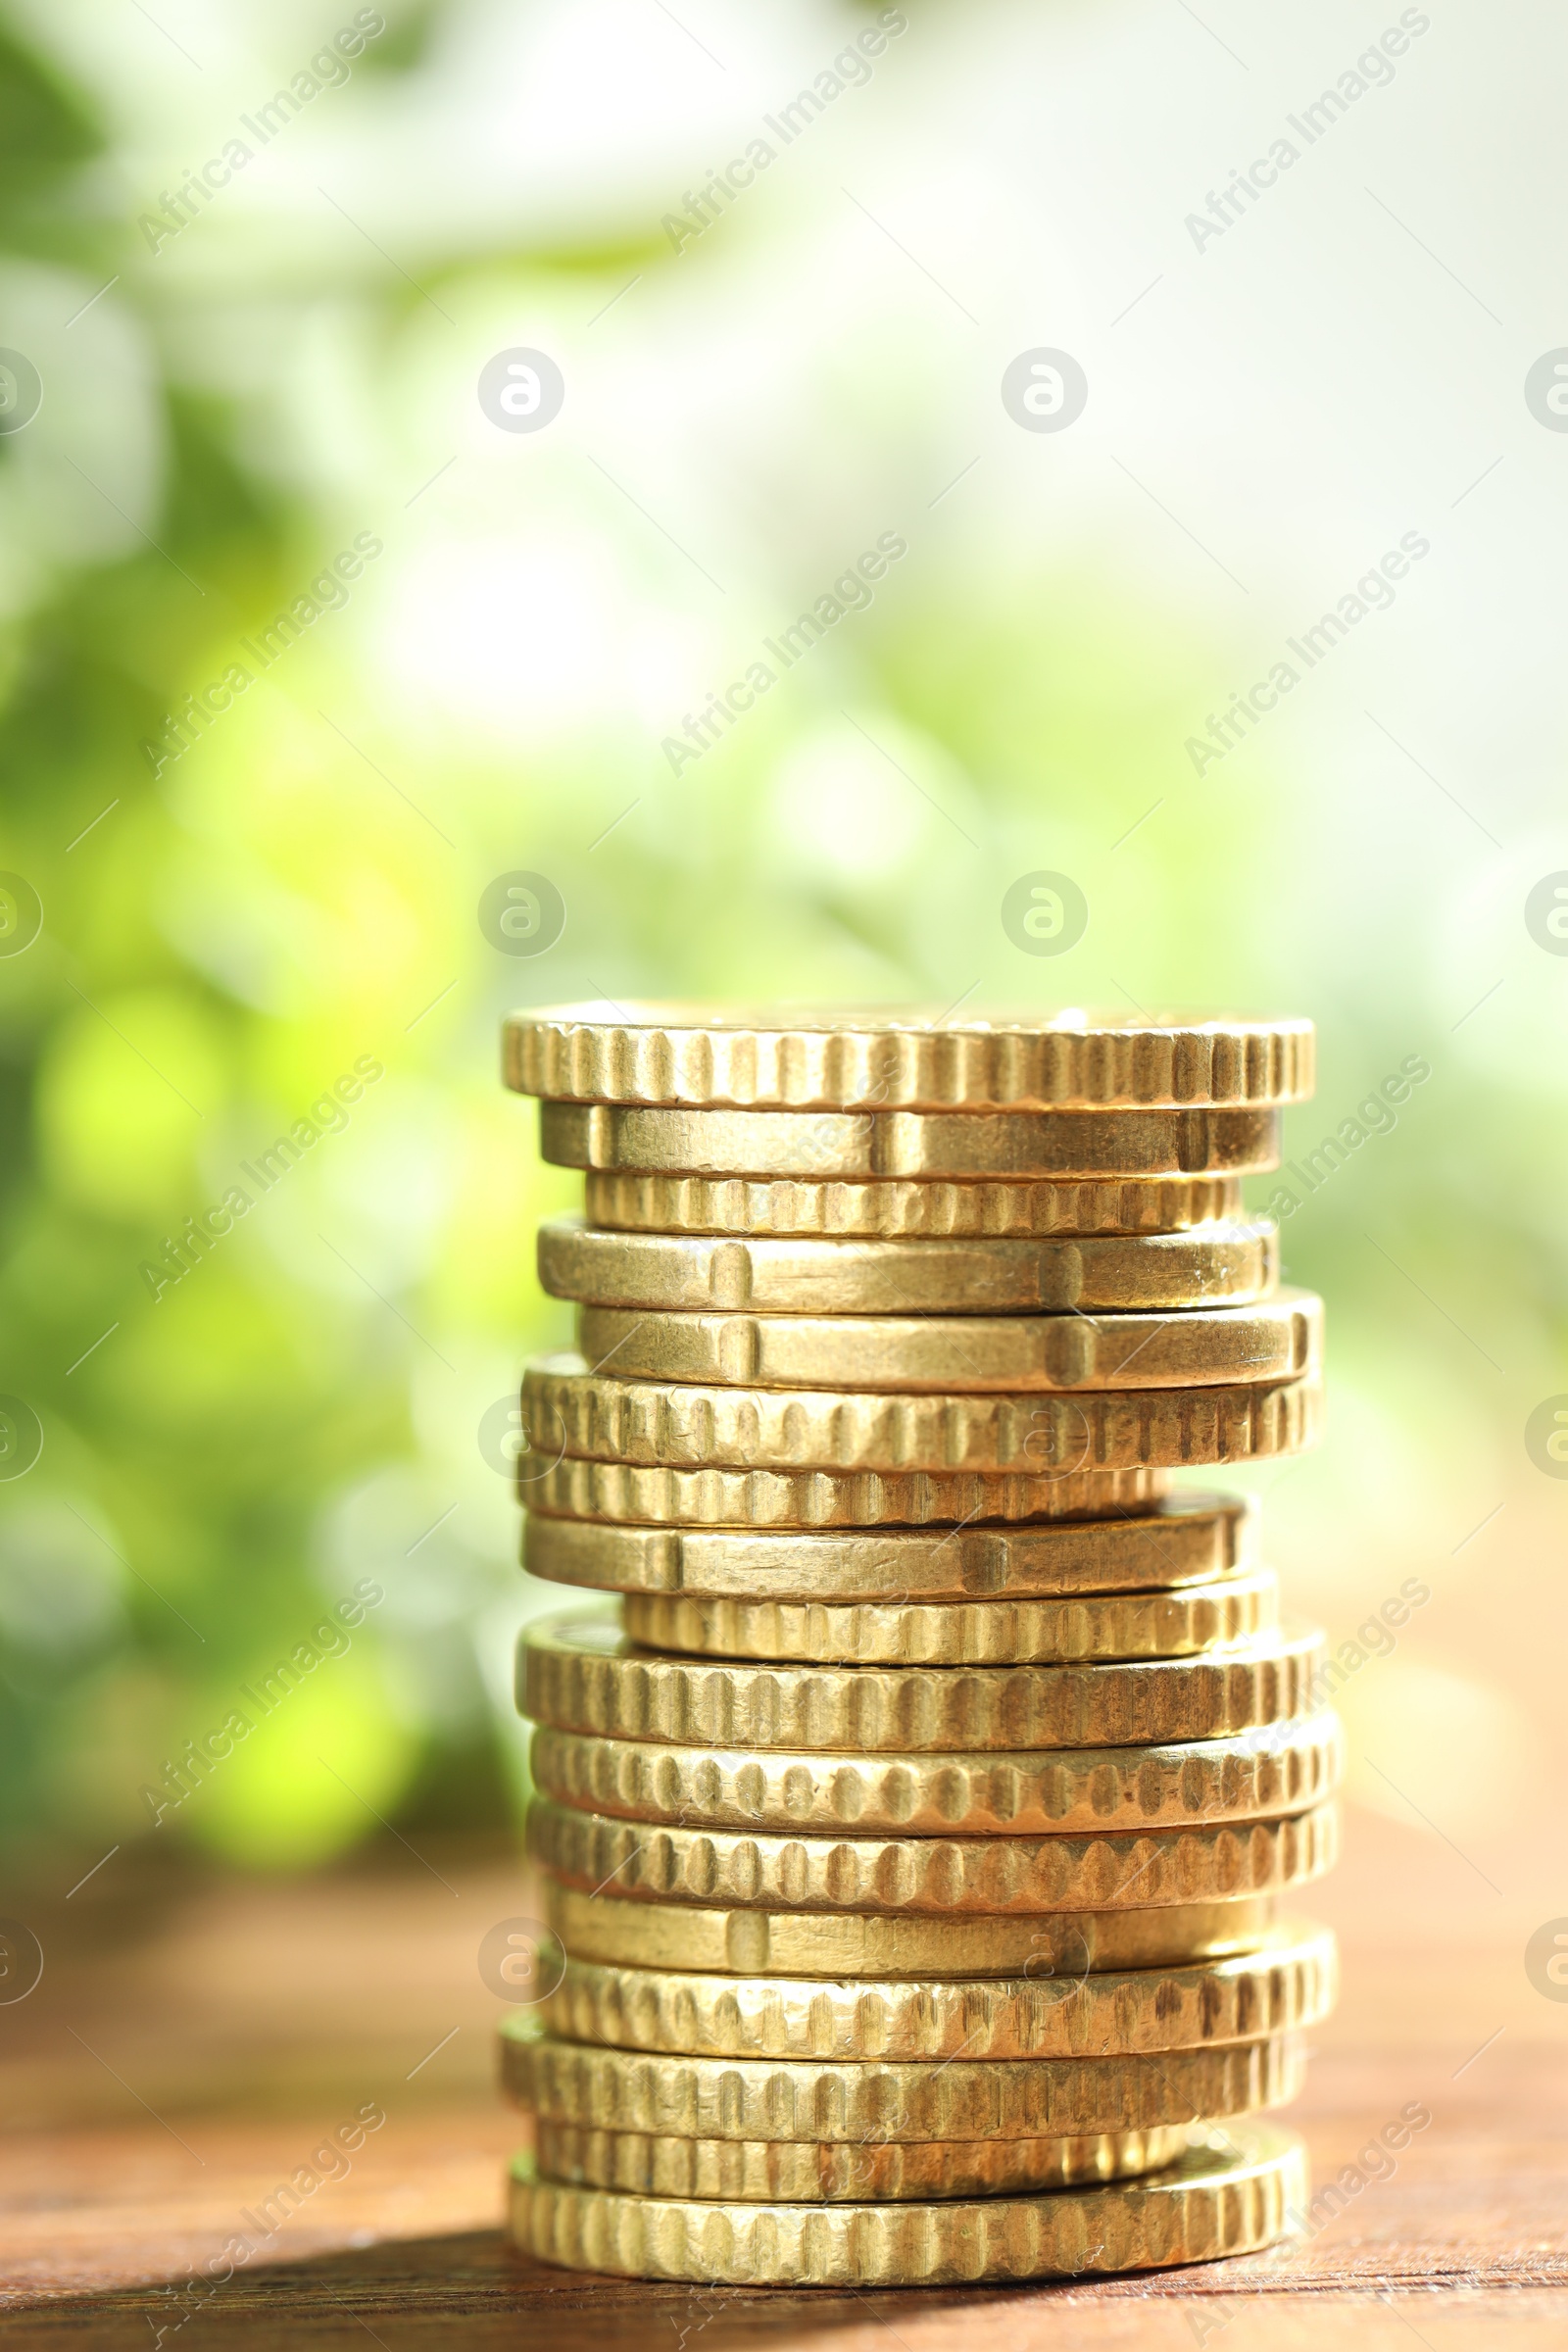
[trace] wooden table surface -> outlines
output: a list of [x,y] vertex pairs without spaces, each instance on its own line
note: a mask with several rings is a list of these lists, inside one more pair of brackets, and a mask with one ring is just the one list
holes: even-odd
[[[491,2041],[500,2005],[480,1981],[474,1956],[488,1927],[534,1909],[519,1866],[491,1852],[394,1846],[331,1875],[282,1883],[151,1875],[118,1855],[70,1900],[42,1888],[24,1908],[48,1957],[37,1990],[0,2012],[0,2076],[9,2130],[0,2163],[0,2319],[7,2352],[42,2344],[310,2346],[486,2347],[523,2343],[603,2352],[852,2345],[860,2352],[954,2352],[970,2341],[978,2307],[1017,2352],[1135,2346],[1271,2352],[1325,2343],[1394,2352],[1568,2343],[1568,2008],[1535,1991],[1522,1961],[1530,1933],[1568,1905],[1568,1881],[1539,1839],[1488,1847],[1486,1877],[1441,1838],[1352,1813],[1347,1862],[1304,1908],[1340,1928],[1346,1977],[1340,2013],[1318,2036],[1309,2088],[1292,2118],[1307,2135],[1318,2189],[1411,2101],[1430,2108],[1432,2125],[1310,2237],[1264,2257],[1089,2284],[857,2294],[707,2289],[575,2277],[512,2255],[498,2233],[503,2161],[527,2132],[495,2098]],[[178,2286],[247,2224],[240,2219],[363,2107],[386,2119],[228,2283],[196,2308]]]

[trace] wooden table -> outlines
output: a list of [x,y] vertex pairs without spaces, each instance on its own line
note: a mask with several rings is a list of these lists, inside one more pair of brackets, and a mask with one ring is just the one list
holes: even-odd
[[[49,1955],[43,1981],[26,2000],[0,2009],[0,2078],[10,2130],[0,2164],[0,2283],[5,2352],[45,2344],[301,2346],[480,2347],[525,2344],[586,2352],[710,2352],[814,2344],[870,2352],[959,2352],[980,2323],[1006,2330],[1006,2352],[1152,2345],[1175,2352],[1279,2352],[1298,2346],[1403,2352],[1568,2343],[1568,2009],[1535,1992],[1522,1967],[1528,1934],[1568,1900],[1522,1841],[1512,1868],[1488,1848],[1492,1891],[1442,1839],[1352,1814],[1348,1861],[1306,1907],[1340,1927],[1347,1984],[1339,2014],[1319,2037],[1308,2092],[1297,2111],[1320,2189],[1409,2101],[1431,2108],[1432,2126],[1310,2238],[1269,2256],[1097,2284],[858,2294],[688,2288],[576,2277],[511,2255],[498,2233],[502,2162],[527,2130],[495,2100],[490,2043],[499,2004],[478,1979],[474,1953],[486,1928],[533,1908],[519,1868],[494,1853],[394,1847],[327,1877],[278,1885],[149,1873],[117,1856],[69,1901],[41,1889],[24,1909]],[[386,2115],[336,2178],[323,2179],[259,2255],[197,2309],[178,2292],[190,2267],[204,2265],[335,2127],[368,2106]]]

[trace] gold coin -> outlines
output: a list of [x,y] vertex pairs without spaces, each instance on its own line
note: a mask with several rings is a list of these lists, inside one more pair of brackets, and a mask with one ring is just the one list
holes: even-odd
[[563,2040],[710,2057],[904,2060],[1082,2058],[1250,2041],[1314,2027],[1331,2012],[1337,1985],[1337,1949],[1332,1931],[1298,1925],[1277,1931],[1264,1947],[1244,1956],[1188,1967],[1057,1978],[948,1979],[931,1982],[751,1978],[609,1966],[571,1959],[558,1987],[539,2008],[546,2027]]
[[1214,2115],[1239,2116],[1281,2103],[1297,2094],[1304,2067],[1300,2045],[1290,2035],[1199,2049],[1101,2058],[918,2061],[722,2059],[614,2049],[529,2035],[530,2025],[513,2013],[501,2023],[502,2083],[509,2096],[551,2121],[574,2126],[707,2138],[844,2143],[874,2137],[888,2142],[1052,2137],[1195,2124]]
[[1276,1298],[1244,1306],[1196,1306],[1164,1313],[1026,1316],[701,1315],[588,1306],[578,1309],[579,1349],[595,1364],[614,1361],[616,1378],[785,1388],[950,1391],[1135,1390],[1278,1382],[1314,1372],[1321,1356],[1321,1301],[1308,1292],[1287,1291]]
[[1181,1233],[1060,1240],[858,1241],[745,1239],[619,1232],[587,1226],[575,1213],[549,1220],[538,1229],[538,1271],[547,1293],[597,1307],[802,1315],[954,1315],[1191,1308],[1201,1304],[1247,1303],[1271,1294],[1278,1281],[1278,1229],[1270,1220],[1233,1221]]
[[991,1600],[957,1603],[826,1604],[634,1593],[624,1597],[623,1616],[628,1637],[643,1646],[711,1657],[880,1664],[1008,1664],[1174,1657],[1249,1640],[1279,1624],[1277,1578],[1266,1570],[1174,1592]]
[[540,2120],[535,2127],[535,2162],[547,2180],[645,2196],[769,2202],[828,2203],[1014,2194],[1136,2177],[1178,2162],[1188,2149],[1190,2126],[1062,2137],[958,2141],[824,2143],[730,2140],[588,2129]]
[[1338,1857],[1339,1814],[1333,1802],[1285,1818],[1118,1835],[962,1838],[788,1837],[614,1819],[535,1798],[527,1816],[527,1845],[534,1858],[566,1881],[597,1888],[612,1880],[626,1894],[695,1902],[855,1910],[1001,1913],[1109,1909],[1284,1891],[1321,1877]]
[[560,1802],[595,1813],[700,1828],[930,1838],[1119,1832],[1267,1817],[1305,1810],[1334,1794],[1343,1767],[1338,1718],[1327,1709],[1224,1739],[1151,1745],[1047,1749],[1042,1751],[844,1756],[677,1745],[541,1729],[533,1737],[531,1771],[536,1787]]
[[732,1663],[657,1655],[628,1643],[613,1614],[585,1612],[528,1623],[519,1639],[517,1701],[523,1715],[553,1729],[667,1742],[808,1751],[940,1751],[1097,1747],[1222,1738],[1308,1713],[1323,1652],[1321,1635],[1295,1631],[1190,1659],[1043,1666],[925,1668]]
[[1220,1176],[1089,1182],[850,1183],[658,1175],[589,1170],[584,1179],[588,1221],[598,1227],[661,1233],[858,1238],[967,1238],[1167,1233],[1245,1215],[1241,1179]]
[[523,1565],[535,1578],[608,1592],[680,1593],[750,1600],[926,1603],[1100,1592],[1173,1590],[1246,1572],[1256,1565],[1258,1513],[1250,1498],[1182,1493],[1140,1514],[1009,1528],[966,1527],[936,1534],[892,1529],[877,1534],[631,1528],[529,1514],[524,1524]]
[[1026,2196],[835,2205],[741,2203],[623,2195],[539,2180],[526,2156],[513,2160],[507,2232],[520,2250],[554,2265],[605,2275],[755,2286],[890,2287],[1095,2276],[1255,2253],[1278,2239],[1305,2203],[1309,2185],[1303,2146],[1293,2134],[1268,2127],[1243,2124],[1206,2132],[1182,2160],[1145,2180]]
[[[863,1482],[865,1510],[845,1512],[849,1520],[1093,1515],[1142,1499],[1135,1492],[1095,1491],[1092,1481],[1282,1455],[1316,1438],[1322,1403],[1318,1374],[1278,1384],[1012,1395],[715,1387],[590,1372],[582,1356],[563,1352],[531,1361],[522,1378],[522,1417],[530,1449],[518,1457],[519,1495],[531,1509],[579,1509],[544,1499],[562,1489],[553,1474],[564,1456],[619,1463],[658,1474],[648,1486],[628,1485],[627,1495],[656,1497],[667,1507],[601,1510],[598,1514],[705,1521],[724,1516],[775,1521],[808,1504],[808,1524],[843,1524],[835,1482],[769,1485],[777,1473],[849,1474],[889,1474]],[[759,1486],[716,1480],[708,1488],[690,1472],[744,1471]],[[917,1474],[929,1474],[952,1509],[927,1500]],[[990,1473],[1015,1473],[1022,1491],[1015,1500]]]
[[1280,1159],[1280,1113],[1271,1109],[1152,1109],[1049,1112],[816,1111],[641,1108],[546,1101],[541,1104],[540,1151],[545,1160],[571,1167],[694,1175],[964,1181],[1002,1177],[1042,1181],[1251,1173],[1273,1168]]
[[[564,1456],[551,1461],[519,1456],[519,1494],[532,1511],[614,1522],[777,1528],[860,1528],[1073,1517],[1139,1507],[1163,1498],[1171,1486],[1168,1472],[1141,1467],[1049,1475],[805,1470],[677,1469]],[[1253,1423],[1266,1436],[1287,1427],[1292,1443],[1257,1446],[1257,1454],[1294,1450],[1316,1420],[1319,1393],[1308,1383],[1292,1391],[1247,1393],[1263,1404]],[[1271,1413],[1266,1406],[1271,1395],[1290,1400]],[[1240,1451],[1200,1458],[1247,1459]]]
[[1277,1905],[1270,1895],[1102,1912],[1008,1916],[831,1913],[741,1907],[725,1909],[619,1897],[612,1890],[588,1892],[548,1876],[542,1882],[545,1915],[558,1938],[576,1960],[645,1968],[832,1979],[1054,1977],[1077,1983],[1089,1972],[1164,1967],[1248,1952],[1272,1935]]
[[1174,1014],[1157,1020],[1080,1010],[1049,1020],[1033,1009],[950,1021],[936,1008],[885,1005],[731,1007],[697,1004],[648,1004],[635,1011],[603,1001],[514,1012],[504,1023],[504,1081],[519,1093],[560,1100],[623,1103],[795,1107],[1029,1107],[1278,1103],[1304,1100],[1312,1091],[1314,1033],[1305,1019],[1201,1020]]

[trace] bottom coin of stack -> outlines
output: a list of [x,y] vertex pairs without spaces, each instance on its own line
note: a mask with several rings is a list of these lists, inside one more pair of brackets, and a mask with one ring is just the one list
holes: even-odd
[[528,2157],[514,2160],[509,2222],[514,2243],[542,2259],[571,2268],[624,2276],[740,2285],[897,2286],[1025,2279],[1173,2266],[1257,2251],[1279,2238],[1307,2192],[1303,2154],[1295,2135],[1264,2126],[1199,2134],[1175,2162],[1134,2180],[1021,2195],[954,2193],[939,2200],[820,2205],[799,2202],[751,2203],[599,2190],[541,2177]]

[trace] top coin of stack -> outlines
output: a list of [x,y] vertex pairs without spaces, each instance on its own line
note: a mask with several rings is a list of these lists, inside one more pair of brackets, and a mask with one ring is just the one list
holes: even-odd
[[1279,1108],[1311,1091],[1309,1023],[1021,1015],[945,1022],[910,1012],[592,1005],[513,1015],[505,1027],[506,1081],[540,1098],[544,1156],[587,1171],[587,1216],[554,1219],[539,1236],[544,1287],[578,1303],[580,1353],[542,1358],[524,1374],[526,1562],[536,1575],[623,1598],[620,1618],[581,1614],[529,1632],[519,1652],[518,1702],[537,1728],[530,1838],[563,1952],[555,1990],[504,2032],[508,2085],[538,2116],[536,2162],[515,2168],[511,2226],[520,2244],[566,2265],[697,2279],[852,2284],[1030,2275],[1193,2259],[1268,2243],[1301,2182],[1296,2143],[1246,2119],[1295,2091],[1298,2035],[1332,1997],[1333,1938],[1274,1915],[1277,1898],[1333,1859],[1338,1730],[1314,1705],[1316,1637],[1282,1630],[1253,1512],[1238,1499],[1170,1491],[1174,1470],[1285,1453],[1311,1440],[1319,1417],[1320,1302],[1279,1288],[1276,1230],[1242,1209],[1240,1178],[1277,1164]]

